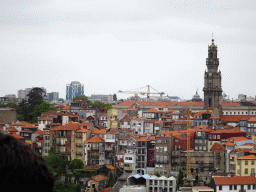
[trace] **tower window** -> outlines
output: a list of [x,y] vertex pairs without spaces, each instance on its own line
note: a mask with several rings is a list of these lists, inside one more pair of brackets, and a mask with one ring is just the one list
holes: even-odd
[[214,57],[213,56],[213,53],[211,51],[210,53],[210,58]]

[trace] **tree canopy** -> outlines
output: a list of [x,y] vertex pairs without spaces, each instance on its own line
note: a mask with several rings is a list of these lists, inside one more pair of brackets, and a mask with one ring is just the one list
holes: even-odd
[[33,111],[29,114],[33,116],[33,121],[37,121],[37,117],[41,115],[42,112],[54,111],[58,111],[57,110],[56,108],[51,106],[49,102],[44,102],[39,105],[36,105],[33,110]]
[[104,103],[99,101],[94,101],[96,102],[91,103],[93,102],[90,102],[86,105],[91,106],[101,106],[108,109],[112,109],[113,107],[109,104]]
[[76,95],[73,99],[73,101],[78,100],[80,100],[88,102],[88,97],[84,95]]
[[27,96],[28,96],[28,99],[24,99],[18,104],[17,108],[16,107],[16,106],[12,104],[13,107],[17,109],[17,110],[18,116],[17,115],[18,120],[23,121],[23,120],[26,121],[36,122],[37,121],[37,117],[41,115],[42,112],[54,111],[58,110],[54,107],[51,107],[50,103],[49,102],[45,102],[46,95],[44,90],[40,88],[33,88],[29,93]]
[[84,165],[83,161],[80,159],[75,159],[71,161],[70,165],[72,169],[82,169]]

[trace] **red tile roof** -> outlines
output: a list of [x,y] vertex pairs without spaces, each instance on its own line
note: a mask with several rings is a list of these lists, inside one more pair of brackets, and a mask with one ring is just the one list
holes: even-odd
[[15,127],[11,127],[7,129],[6,130],[6,131],[11,132],[18,132],[18,131]]
[[114,169],[116,168],[111,165],[106,165],[107,168],[112,170],[116,170]]
[[241,106],[241,104],[237,102],[222,102],[222,106]]
[[127,136],[120,138],[120,140],[127,140],[131,138],[133,136]]
[[229,141],[225,143],[222,145],[231,146],[235,146],[235,144]]
[[213,116],[209,118],[207,119],[220,119],[220,117]]
[[71,106],[69,105],[66,106],[61,109],[63,110],[67,110],[71,109]]
[[97,182],[103,180],[108,179],[108,177],[103,175],[97,175],[93,177],[88,180],[93,180]]
[[210,150],[213,151],[226,151],[226,150],[222,145],[218,143],[214,143],[214,144]]
[[245,118],[248,119],[254,117],[256,117],[256,115],[220,115],[221,121],[224,122],[239,122],[240,120],[244,120]]
[[122,119],[119,120],[122,121],[126,121],[130,122],[131,121],[131,117],[130,119],[129,115],[125,115]]
[[171,124],[174,125],[184,125],[185,124],[186,126],[187,122],[185,121],[177,121]]
[[228,139],[231,139],[235,141],[233,142],[240,141],[251,140],[245,137],[231,137]]
[[256,146],[256,144],[254,143],[249,143],[241,145],[242,146]]
[[256,182],[256,177],[254,176],[237,176],[233,177],[214,177],[214,178],[216,185],[236,185],[243,184],[241,185],[250,184],[255,184]]
[[95,135],[95,136],[85,141],[84,143],[103,143],[106,141],[104,139],[97,135]]
[[91,134],[106,134],[107,130],[107,129],[98,130],[98,129],[93,128],[91,132]]
[[21,136],[16,134],[17,133],[12,133],[9,135],[17,139],[25,139],[25,138]]
[[113,129],[109,129],[106,133],[107,134],[111,134],[116,135],[121,133],[121,131],[115,128],[111,128]]
[[41,121],[52,121],[52,119],[44,117],[42,117],[37,120]]
[[76,130],[76,132],[89,132],[91,130],[87,129],[83,128],[85,129]]
[[162,120],[158,120],[158,121],[153,122],[156,124],[163,124],[163,121]]
[[254,155],[247,155],[249,156],[244,156],[237,158],[238,160],[251,159],[256,159],[256,156]]
[[252,149],[246,148],[237,148],[239,149],[235,149],[229,152],[232,154],[236,154],[238,152],[248,152],[252,151]]
[[100,192],[109,192],[112,188],[111,187],[107,187],[107,188],[101,190]]

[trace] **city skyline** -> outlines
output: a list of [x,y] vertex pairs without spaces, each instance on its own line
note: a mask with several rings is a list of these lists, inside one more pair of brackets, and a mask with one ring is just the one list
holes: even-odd
[[[222,89],[230,98],[236,99],[242,93],[253,98],[256,94],[255,87],[254,65],[255,61],[255,15],[254,10],[256,3],[251,0],[244,2],[238,0],[228,1],[213,1],[204,6],[202,0],[197,3],[183,5],[177,1],[125,1],[121,2],[114,0],[107,3],[101,0],[84,2],[78,1],[53,1],[36,2],[23,0],[19,2],[15,1],[2,2],[1,10],[0,35],[1,43],[0,48],[2,53],[0,74],[3,80],[0,92],[1,97],[8,94],[17,94],[18,90],[33,87],[45,87],[48,92],[59,92],[59,98],[66,98],[66,84],[72,81],[78,81],[84,84],[84,93],[87,97],[93,94],[117,94],[118,99],[134,96],[130,94],[118,94],[118,90],[131,90],[143,86],[150,85],[160,92],[164,92],[170,96],[178,96],[184,99],[191,99],[197,89],[201,98],[203,98],[204,71],[207,69],[206,62],[208,47],[211,43],[213,32],[215,43],[218,47],[219,68],[222,73]],[[208,7],[221,7],[213,10]]]

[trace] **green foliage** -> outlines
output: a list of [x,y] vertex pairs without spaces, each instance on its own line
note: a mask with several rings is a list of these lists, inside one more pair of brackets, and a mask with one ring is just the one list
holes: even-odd
[[83,161],[80,159],[75,159],[71,161],[70,165],[72,169],[82,169],[84,165]]
[[101,106],[108,109],[112,109],[113,108],[110,104],[106,104],[102,102],[98,101],[94,101],[96,102],[91,103],[93,102],[90,102],[86,105],[91,106]]
[[83,95],[76,95],[73,99],[73,101],[78,100],[80,100],[88,102],[88,100],[87,96]]
[[53,151],[53,146],[51,146],[49,151],[49,155],[53,155],[54,154]]
[[40,116],[42,112],[54,111],[58,111],[57,110],[56,108],[51,106],[49,102],[44,102],[39,105],[36,105],[33,110],[33,111],[29,114],[33,116],[33,121],[37,121],[38,116]]
[[74,169],[74,171],[83,172],[95,172],[95,170],[81,169]]
[[17,115],[17,119],[20,121],[24,121],[24,116],[22,115]]
[[162,176],[158,173],[153,174],[158,177]]
[[111,172],[110,175],[107,187],[113,187],[115,183],[115,181],[113,177],[113,175]]
[[49,156],[46,156],[45,159],[49,167],[52,171],[53,173],[56,172],[56,174],[61,175],[66,172],[65,165],[65,163],[63,159],[60,155],[56,154],[49,154]]
[[94,188],[94,192],[97,192],[96,188]]
[[[36,122],[38,113],[37,113],[39,109],[37,108],[35,112],[34,109],[34,108],[44,102],[44,97],[46,96],[45,91],[40,88],[33,88],[29,93],[27,96],[28,96],[28,100],[24,99],[16,106],[15,104],[11,104],[11,106],[15,108],[17,107],[17,112],[20,116],[21,115],[19,118],[23,119],[22,118],[23,115],[24,121]],[[47,111],[43,110],[41,111],[45,112]]]
[[58,192],[78,192],[78,191],[80,192],[81,190],[81,188],[85,187],[79,184],[71,183],[64,183],[61,181],[57,181],[55,184],[55,191]]
[[178,177],[177,184],[178,187],[182,186],[184,181],[183,180],[183,173],[180,169]]

